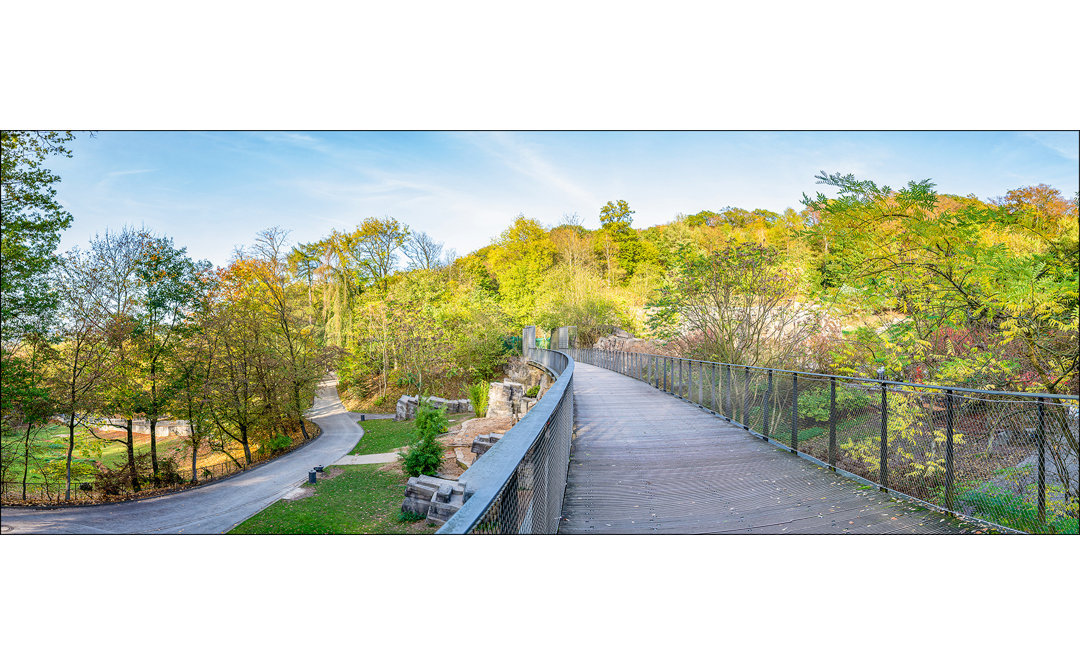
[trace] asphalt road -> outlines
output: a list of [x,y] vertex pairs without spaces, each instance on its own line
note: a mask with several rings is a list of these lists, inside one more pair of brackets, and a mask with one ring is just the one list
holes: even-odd
[[51,509],[7,508],[0,510],[0,523],[4,535],[25,533],[94,534],[172,533],[201,534],[223,533],[282,497],[307,479],[307,472],[315,466],[332,464],[352,449],[363,432],[354,415],[345,410],[338,396],[336,379],[326,379],[320,385],[313,405],[306,415],[323,429],[321,436],[302,448],[250,471],[209,485],[168,495],[115,504]]

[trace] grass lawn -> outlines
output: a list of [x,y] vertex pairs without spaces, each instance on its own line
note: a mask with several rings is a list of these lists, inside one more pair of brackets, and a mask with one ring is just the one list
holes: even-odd
[[[391,452],[414,443],[416,439],[414,421],[371,420],[360,423],[365,433],[349,454],[358,455],[376,454]],[[460,422],[474,417],[473,413],[458,413],[448,415],[451,427]]]
[[[76,431],[73,455],[74,470],[73,482],[93,481],[94,477],[92,470],[85,463],[100,461],[112,468],[123,467],[127,461],[126,433],[122,431],[98,431],[98,436],[109,440],[104,441],[96,438],[80,426]],[[40,472],[41,467],[51,462],[60,463],[66,458],[68,442],[68,428],[63,425],[51,424],[33,432],[31,436],[31,448],[28,483],[40,483],[43,479]],[[181,468],[187,468],[190,463],[190,444],[185,436],[158,437],[157,448],[159,459],[175,458]],[[6,455],[12,455],[12,462],[5,475],[5,480],[21,482],[23,471],[23,440],[20,432],[0,438]],[[211,467],[216,464],[232,462],[228,456],[219,452],[210,452],[204,449],[198,456],[197,463],[200,468]],[[150,452],[150,434],[135,433],[133,437],[134,453],[138,455]],[[242,458],[242,449],[238,443],[229,448],[238,458]],[[252,452],[258,451],[260,445],[259,441],[252,441]],[[79,474],[79,466],[85,471]]]
[[436,527],[427,525],[425,521],[411,523],[398,521],[407,478],[398,470],[379,471],[380,465],[352,465],[343,467],[328,467],[332,469],[341,469],[342,473],[336,477],[318,482],[311,497],[292,501],[278,501],[260,513],[242,523],[229,532],[233,534],[412,534],[435,533]]
[[364,434],[350,453],[354,455],[374,454],[391,452],[399,448],[410,445],[416,438],[415,429],[413,421],[373,420],[359,423],[364,430]]
[[[112,467],[122,466],[128,460],[124,432],[99,433],[102,437],[117,437],[115,441],[99,441],[80,427],[76,431],[73,461],[101,461]],[[34,432],[31,436],[31,446],[29,482],[42,482],[37,465],[54,460],[62,460],[66,458],[68,442],[68,430],[66,426],[51,424]],[[11,447],[15,452],[12,465],[8,472],[8,480],[16,479],[21,481],[23,469],[22,447],[23,443],[22,436],[16,435],[3,437],[2,443],[5,448]],[[168,457],[178,453],[186,441],[181,437],[163,437],[158,439],[158,452],[161,457]],[[149,436],[136,434],[134,438],[135,453],[139,454],[150,451]],[[72,480],[91,480],[93,475],[77,476]]]
[[[242,534],[413,534],[434,533],[436,527],[428,526],[424,520],[412,523],[398,521],[407,478],[399,469],[380,470],[382,464],[327,467],[342,473],[333,478],[318,481],[311,497],[289,501],[279,501],[236,527],[229,533]],[[410,421],[374,420],[361,423],[365,432],[350,454],[373,454],[390,452],[412,444],[416,437],[414,423]],[[469,414],[451,414],[451,425],[474,416]]]

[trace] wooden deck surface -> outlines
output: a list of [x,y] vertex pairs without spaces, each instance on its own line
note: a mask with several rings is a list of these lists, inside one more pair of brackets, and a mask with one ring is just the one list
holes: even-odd
[[781,533],[944,534],[970,531],[957,520],[890,497],[875,489],[847,479],[754,436],[699,407],[620,374],[579,362],[574,375],[575,429],[559,533],[777,534]]

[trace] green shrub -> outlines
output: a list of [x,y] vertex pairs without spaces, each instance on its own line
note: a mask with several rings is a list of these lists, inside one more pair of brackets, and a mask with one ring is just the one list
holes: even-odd
[[532,387],[525,391],[525,396],[532,398],[537,396],[539,391],[539,385],[537,385]]
[[488,383],[481,381],[468,387],[469,398],[472,404],[476,416],[482,418],[486,416],[488,404],[489,390],[490,387]]
[[[830,395],[828,389],[817,389],[800,393],[798,397],[798,412],[801,417],[824,423],[829,421],[830,409]],[[871,399],[870,394],[860,389],[843,385],[837,385],[836,396],[836,405],[837,413],[848,412],[869,406]]]
[[437,436],[447,431],[450,425],[444,408],[436,410],[425,397],[417,407],[415,425],[419,440],[408,448],[405,452],[399,454],[403,461],[403,469],[408,476],[431,475],[435,474],[441,466],[444,449],[441,443],[436,440]]
[[397,521],[400,523],[412,523],[417,522],[426,518],[424,514],[410,512],[408,511],[401,511],[397,517]]
[[274,437],[266,443],[268,451],[274,454],[288,450],[292,446],[293,442],[290,436],[283,434],[281,434]]
[[821,427],[812,427],[808,428],[800,428],[797,435],[797,439],[801,442],[813,438],[820,436],[826,433],[825,429]]

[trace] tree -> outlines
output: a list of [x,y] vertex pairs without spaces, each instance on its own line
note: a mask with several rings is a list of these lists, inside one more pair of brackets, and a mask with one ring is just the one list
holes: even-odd
[[29,335],[26,362],[12,363],[5,373],[5,378],[8,382],[7,407],[13,414],[15,420],[24,424],[26,428],[23,437],[23,455],[22,500],[26,500],[27,481],[34,439],[33,432],[46,425],[54,410],[50,392],[45,386],[44,366],[52,354],[52,350],[43,335],[34,333]]
[[684,334],[701,337],[700,348],[695,350],[698,357],[730,364],[790,368],[798,365],[803,345],[820,325],[820,314],[794,300],[796,281],[779,266],[778,251],[755,244],[744,244],[705,254],[691,254],[682,259],[650,305],[654,309],[649,320],[651,330],[669,338]]
[[408,227],[402,224],[392,217],[377,218],[372,217],[364,219],[356,235],[358,255],[362,257],[367,268],[375,281],[385,290],[388,278],[397,263],[396,251],[403,247],[410,234]]
[[601,208],[600,217],[602,228],[609,229],[629,229],[632,221],[632,216],[636,212],[631,210],[625,200],[619,200],[615,202],[609,201]]
[[71,132],[36,132],[2,131],[0,135],[0,265],[0,410],[6,424],[12,414],[8,406],[26,397],[13,381],[31,371],[24,365],[27,353],[19,349],[25,337],[34,335],[56,306],[55,296],[49,291],[47,276],[55,262],[54,253],[62,230],[70,226],[72,217],[57,201],[54,186],[61,179],[42,166],[49,156],[71,156],[65,144],[73,138]]
[[98,287],[89,293],[95,299],[90,305],[93,320],[113,356],[108,376],[101,381],[100,397],[103,411],[110,416],[123,418],[126,433],[127,463],[132,489],[137,492],[141,487],[134,451],[133,421],[145,408],[139,383],[140,371],[135,346],[142,331],[139,324],[139,311],[144,295],[140,290],[141,283],[137,276],[148,238],[146,231],[125,227],[118,232],[95,236],[91,243],[88,259],[83,265],[84,279],[92,280]]
[[183,334],[186,321],[196,302],[201,300],[201,290],[204,286],[210,267],[208,262],[196,263],[186,256],[186,250],[174,248],[172,238],[146,237],[135,273],[143,298],[138,323],[141,333],[138,337],[137,359],[141,366],[140,378],[142,410],[150,423],[150,449],[153,477],[157,484],[159,471],[156,431],[156,424],[164,413],[171,399],[170,391],[175,385],[176,376],[169,373],[171,366],[169,360],[178,339]]
[[[608,261],[610,263],[610,243],[614,243],[617,248],[617,257],[619,266],[623,274],[628,277],[633,275],[638,265],[644,259],[644,250],[636,231],[631,228],[633,212],[624,199],[613,202],[609,201],[602,207],[600,212],[601,232],[611,239],[601,245]],[[609,267],[609,275],[614,273]],[[614,278],[610,280],[614,285]]]
[[255,292],[274,324],[275,334],[268,337],[268,342],[286,363],[286,375],[284,379],[289,388],[291,400],[287,411],[298,423],[305,439],[310,438],[302,417],[305,407],[304,396],[314,391],[316,385],[328,366],[331,351],[319,351],[311,330],[305,330],[299,315],[299,310],[289,292],[290,277],[287,265],[285,246],[287,231],[277,228],[259,232],[250,258],[241,256],[242,267],[248,276],[262,287]]
[[555,251],[551,241],[537,220],[526,217],[522,214],[515,218],[512,224],[497,240],[489,255],[492,269],[497,276],[499,297],[504,308],[513,318],[516,325],[526,325],[532,322],[535,310],[536,292],[534,287],[545,271],[553,265]]
[[74,138],[70,132],[0,132],[2,151],[0,158],[0,277],[0,334],[4,343],[17,338],[26,330],[25,319],[50,311],[55,307],[55,300],[49,292],[46,277],[55,260],[53,253],[59,241],[60,231],[70,227],[72,217],[57,201],[54,186],[61,179],[42,166],[49,156],[72,156],[65,144]]
[[410,260],[409,270],[433,270],[443,266],[443,251],[444,243],[437,242],[425,232],[413,232],[408,237],[402,248],[403,251]]
[[[818,253],[826,294],[841,303],[850,300],[899,313],[899,318],[882,333],[868,330],[861,334],[878,362],[896,373],[906,372],[925,380],[1008,389],[1038,388],[1043,392],[1076,392],[1079,355],[1077,340],[1078,264],[1076,207],[1045,186],[1015,190],[996,202],[937,194],[931,181],[910,182],[898,191],[847,175],[821,173],[819,183],[839,188],[836,196],[803,197],[814,220],[805,234]],[[935,351],[935,341],[952,332],[979,335],[980,341],[957,353],[954,344],[942,354]]]
[[57,411],[64,414],[68,431],[68,443],[65,460],[65,498],[70,501],[72,459],[75,446],[75,430],[84,425],[98,406],[98,391],[102,383],[112,370],[114,358],[100,322],[108,314],[99,307],[103,299],[99,292],[101,284],[88,263],[90,258],[76,248],[63,256],[57,269],[54,282],[60,305],[56,328],[60,340],[54,365],[53,384]]

